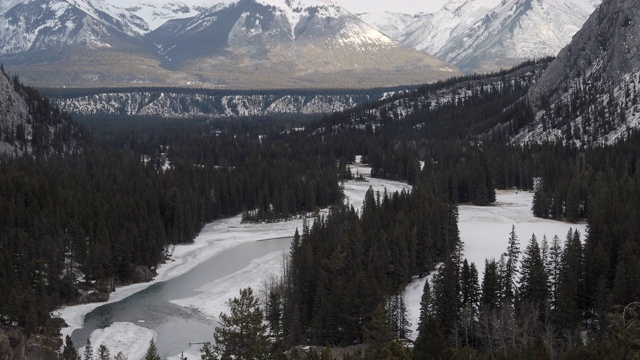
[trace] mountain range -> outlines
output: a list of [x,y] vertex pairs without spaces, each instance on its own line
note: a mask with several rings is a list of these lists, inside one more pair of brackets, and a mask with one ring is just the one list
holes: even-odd
[[212,88],[274,88],[291,87],[302,88],[345,87],[360,88],[431,82],[460,74],[456,68],[387,37],[336,4],[313,0],[245,0],[221,2],[209,7],[199,4],[130,3],[125,9],[103,0],[14,0],[0,6],[0,59],[11,73],[17,73],[28,83],[43,86],[117,86],[137,84],[193,86]]
[[354,15],[333,1],[312,0],[180,0],[167,2],[159,0],[7,0],[0,4],[0,60],[11,73],[19,74],[26,82],[39,86],[103,87],[152,85],[191,86],[210,88],[362,88],[427,83],[466,73],[493,71],[510,67],[525,60],[557,54],[570,40],[601,0],[451,0],[435,14],[369,13]]
[[408,46],[435,56],[456,66],[466,74],[494,71],[511,67],[526,60],[548,56],[554,56],[571,41],[572,36],[576,33],[599,4],[601,0],[450,0],[442,9],[433,14],[420,14],[412,16],[388,12],[358,14],[361,19],[391,37]]

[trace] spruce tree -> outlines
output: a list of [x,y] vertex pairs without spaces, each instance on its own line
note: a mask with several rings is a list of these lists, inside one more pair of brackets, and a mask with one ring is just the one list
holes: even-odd
[[98,354],[97,352],[98,360],[110,360],[110,352],[108,348],[103,344],[101,344],[98,349]]
[[502,276],[502,281],[504,288],[503,300],[508,304],[512,304],[515,299],[515,292],[517,287],[516,283],[519,271],[518,270],[518,262],[520,254],[519,240],[515,232],[515,226],[513,226],[510,234],[507,251],[504,255],[505,259],[505,265]]
[[93,348],[91,342],[89,338],[87,338],[87,342],[86,340],[83,356],[83,360],[92,360],[94,359],[93,354]]
[[158,353],[156,345],[154,340],[152,339],[151,338],[148,349],[145,356],[144,360],[161,360],[161,358],[159,354]]
[[215,355],[221,358],[227,358],[231,357],[242,360],[249,360],[261,358],[266,358],[269,352],[269,347],[267,335],[268,326],[263,323],[263,315],[258,298],[255,297],[251,288],[240,289],[240,296],[232,299],[228,300],[229,313],[221,313],[219,317],[220,319],[220,325],[215,329],[213,351]]
[[548,299],[548,277],[545,270],[539,246],[535,235],[532,236],[523,254],[521,265],[521,284],[518,293],[518,302],[520,306],[529,306],[533,309],[541,313],[545,313]]
[[80,360],[80,357],[72,341],[71,337],[68,334],[65,338],[65,341],[60,357],[63,360]]

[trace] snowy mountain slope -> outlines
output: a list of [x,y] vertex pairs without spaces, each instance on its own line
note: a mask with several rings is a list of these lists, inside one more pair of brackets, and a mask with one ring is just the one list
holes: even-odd
[[279,114],[320,114],[337,112],[352,108],[360,104],[375,100],[381,96],[372,98],[373,95],[357,94],[336,94],[301,95],[297,94],[278,95],[270,94],[214,95],[205,92],[192,94],[164,91],[148,91],[140,92],[133,91],[129,92],[113,92],[69,98],[53,98],[52,102],[62,110],[73,114],[92,115],[149,115],[176,118],[205,117],[212,117],[261,116]]
[[[163,3],[159,0],[139,0],[130,2],[122,0],[10,0],[2,5],[3,13],[0,17],[0,56],[11,72],[19,74],[32,84],[43,86],[122,86],[128,84],[150,84],[195,85],[209,87],[260,88],[289,87],[360,88],[422,83],[448,78],[460,74],[454,67],[398,43],[369,26],[343,8],[328,0],[221,0],[206,8],[206,0],[191,0]],[[170,19],[156,29],[166,19]]]
[[408,27],[422,17],[431,16],[431,14],[421,14],[413,15],[391,12],[384,12],[362,13],[357,15],[363,22],[371,26],[377,30],[393,39],[401,39],[407,27]]
[[106,3],[101,0],[71,0],[67,1],[59,0],[32,0],[30,1],[14,1],[2,6],[3,12],[0,16],[0,55],[6,58],[20,57],[22,62],[29,57],[21,56],[26,53],[45,52],[50,51],[57,52],[64,48],[89,49],[112,48],[126,46],[141,42],[140,35],[147,30],[145,22],[141,19]]
[[391,84],[426,82],[449,77],[459,73],[456,69],[440,61],[402,45],[369,26],[347,11],[333,3],[314,0],[297,1],[269,0],[242,0],[225,7],[214,7],[190,19],[170,21],[147,36],[165,58],[167,66],[199,74],[205,79],[223,84],[246,81],[261,81],[272,82],[277,78],[286,78],[297,87],[335,86],[360,87],[365,83],[377,86],[387,86]]
[[525,129],[514,141],[522,143],[531,141],[560,140],[578,145],[613,143],[625,137],[629,130],[640,128],[640,37],[640,21],[640,4],[636,1],[614,0],[606,0],[574,37],[571,43],[562,50],[536,84],[529,90],[529,101],[537,111],[535,122]]
[[465,72],[483,72],[508,67],[515,63],[529,59],[555,55],[567,44],[571,41],[571,37],[580,29],[590,14],[577,4],[586,4],[581,0],[513,0],[504,1],[463,33],[454,36],[448,40],[446,45],[439,49],[435,55],[457,65]]
[[[388,34],[396,34],[393,38],[408,46],[433,55],[457,66],[465,73],[492,71],[513,66],[525,60],[557,54],[567,44],[598,5],[600,0],[451,0],[437,13],[419,16],[401,31],[397,30]],[[404,25],[395,18],[367,15],[361,19],[376,18],[371,24],[378,29],[397,28]]]
[[139,1],[123,0],[108,0],[110,4],[114,5],[139,17],[147,23],[150,31],[155,30],[166,22],[170,20],[188,18],[196,16],[201,12],[215,5],[213,0],[178,0],[174,1],[158,0],[143,0]]
[[451,0],[439,11],[435,14],[423,16],[406,28],[399,41],[409,46],[430,54],[435,54],[444,46],[448,43],[449,39],[464,32],[494,8],[500,4],[501,0]]

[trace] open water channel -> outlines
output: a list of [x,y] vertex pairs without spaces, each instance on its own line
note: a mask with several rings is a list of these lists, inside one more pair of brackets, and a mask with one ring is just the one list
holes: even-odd
[[157,347],[162,358],[179,354],[192,343],[212,341],[215,321],[202,315],[196,310],[175,305],[169,301],[192,297],[199,294],[195,289],[237,272],[248,266],[252,260],[277,252],[289,251],[292,238],[279,238],[245,243],[219,253],[182,275],[164,282],[157,283],[120,301],[98,307],[85,316],[83,328],[75,330],[72,334],[73,343],[82,347],[93,330],[107,327],[116,322],[130,322],[157,332]]

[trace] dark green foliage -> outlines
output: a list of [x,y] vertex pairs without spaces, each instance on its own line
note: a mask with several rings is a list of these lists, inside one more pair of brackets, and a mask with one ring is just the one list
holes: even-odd
[[94,356],[92,342],[91,344],[90,338],[87,338],[87,342],[86,340],[84,351],[83,354],[83,360],[94,360]]
[[[342,206],[334,207],[326,218],[316,219],[312,228],[304,231],[301,237],[295,236],[292,244],[290,265],[287,275],[283,319],[285,343],[292,344],[308,343],[322,345],[345,345],[364,342],[366,335],[363,329],[372,322],[373,311],[387,303],[387,314],[382,316],[394,336],[405,337],[408,323],[403,319],[402,302],[395,294],[410,280],[412,275],[426,272],[433,265],[432,261],[442,257],[453,249],[459,241],[456,219],[457,213],[454,207],[435,196],[426,188],[422,190],[414,189],[413,194],[375,194],[370,190],[366,195],[360,219],[354,209]],[[412,256],[417,250],[423,255]]]
[[79,360],[81,359],[76,349],[70,336],[68,334],[65,338],[64,346],[60,355],[60,360]]
[[548,301],[548,275],[546,272],[539,246],[534,234],[530,240],[523,254],[521,265],[521,275],[517,301],[519,306],[530,306],[534,309],[536,309],[542,313],[546,312]]
[[103,344],[101,344],[98,349],[97,355],[97,359],[100,360],[110,360],[110,352],[108,348]]
[[149,346],[144,358],[144,360],[161,360],[161,358],[159,354],[158,353],[156,345],[154,340],[152,339],[149,344]]
[[218,128],[226,123],[178,125],[174,123],[148,129],[132,127],[109,132],[102,142],[94,141],[65,115],[60,114],[33,91],[19,86],[21,91],[48,121],[71,126],[70,138],[63,141],[65,152],[35,148],[34,157],[0,158],[0,281],[0,321],[8,325],[17,325],[29,333],[54,333],[58,331],[49,320],[49,314],[55,307],[79,300],[78,286],[115,281],[116,285],[139,280],[132,277],[141,266],[151,269],[169,257],[174,244],[191,242],[205,223],[218,218],[240,214],[244,210],[245,220],[277,220],[317,209],[339,201],[342,197],[334,158],[321,147],[307,142],[303,137],[287,142],[266,139],[260,142],[241,132],[247,129],[239,122],[229,126],[229,133]]
[[215,341],[212,350],[215,359],[238,359],[243,360],[266,359],[269,352],[269,345],[267,335],[267,326],[263,324],[263,315],[258,299],[254,296],[251,288],[240,289],[240,294],[238,298],[233,298],[228,301],[229,313],[221,313],[219,317],[220,319],[220,325],[215,329],[214,336]]

